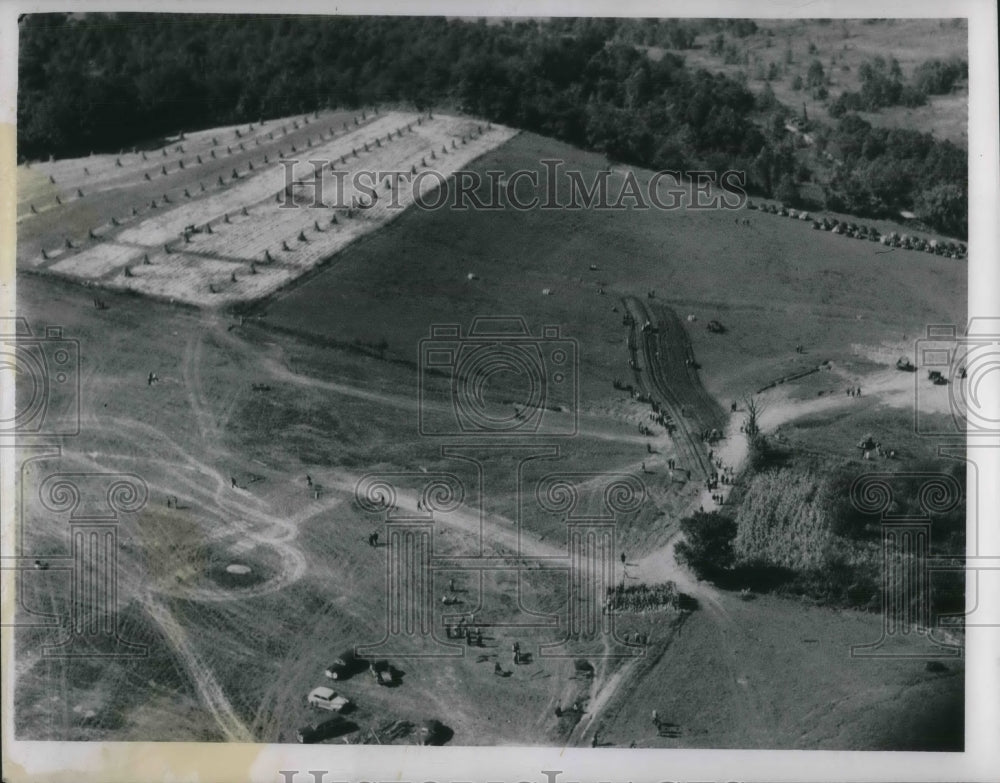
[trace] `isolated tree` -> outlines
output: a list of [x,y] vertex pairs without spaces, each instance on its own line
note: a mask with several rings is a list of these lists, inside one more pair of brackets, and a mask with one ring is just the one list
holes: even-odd
[[737,526],[734,520],[717,511],[705,512],[699,511],[681,521],[681,529],[685,538],[674,547],[677,560],[691,568],[699,578],[709,578],[716,577],[732,567],[735,561],[733,544],[737,531]]
[[813,59],[808,66],[806,77],[806,83],[809,87],[814,89],[824,85],[826,81],[826,75],[822,63],[817,59]]
[[760,428],[760,417],[765,407],[759,397],[749,394],[741,400],[747,412],[743,426],[743,430],[748,446],[748,463],[751,471],[758,471],[764,466],[768,455],[768,444]]
[[760,435],[760,427],[759,422],[760,416],[764,410],[764,406],[760,398],[751,394],[742,397],[742,402],[747,412],[744,422],[744,433],[747,439],[748,444],[752,446],[754,442]]

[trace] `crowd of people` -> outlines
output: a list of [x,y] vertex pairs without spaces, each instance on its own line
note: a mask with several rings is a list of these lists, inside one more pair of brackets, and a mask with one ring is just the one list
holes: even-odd
[[605,613],[624,612],[636,613],[661,610],[667,608],[674,609],[678,608],[679,596],[676,587],[671,581],[662,584],[650,585],[643,584],[631,585],[625,585],[621,583],[612,588],[608,587],[608,595],[605,604]]

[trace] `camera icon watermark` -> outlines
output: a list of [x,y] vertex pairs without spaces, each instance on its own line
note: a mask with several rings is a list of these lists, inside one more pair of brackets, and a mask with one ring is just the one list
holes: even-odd
[[[933,556],[931,549],[932,515],[946,513],[958,508],[963,496],[962,486],[954,477],[943,473],[869,473],[856,478],[849,492],[852,504],[860,513],[880,515],[882,532],[881,607],[883,624],[881,637],[876,642],[851,646],[851,656],[858,658],[956,658],[962,655],[962,645],[945,635],[949,625],[954,626],[954,615],[935,612],[932,579],[933,574],[956,573],[964,570],[964,557]],[[910,514],[898,512],[897,489],[915,484],[919,511]],[[923,645],[912,644],[913,639],[924,641]]]
[[[616,566],[621,556],[616,536],[619,515],[637,512],[648,496],[641,479],[624,473],[549,473],[532,482],[533,491],[523,492],[523,469],[534,460],[553,456],[552,452],[520,446],[495,446],[496,454],[514,458],[519,463],[511,479],[516,486],[517,510],[514,530],[501,531],[502,520],[490,520],[483,503],[491,499],[470,488],[493,488],[489,463],[476,459],[473,447],[444,447],[443,453],[465,461],[476,477],[467,483],[456,473],[401,472],[366,475],[355,486],[355,500],[362,510],[381,516],[385,525],[368,542],[385,550],[385,626],[382,639],[357,647],[358,655],[409,658],[462,657],[472,650],[482,652],[485,630],[489,644],[490,634],[528,634],[537,644],[536,654],[515,647],[514,664],[538,657],[631,657],[644,654],[644,647],[619,635],[610,598],[625,579]],[[439,551],[435,538],[451,513],[464,514],[466,521],[479,518],[481,543],[469,553]],[[523,530],[524,515],[536,516],[540,511],[559,517],[565,531],[564,543],[543,543]],[[557,605],[563,598],[562,611],[541,611],[523,600],[523,580],[544,574],[554,590]],[[504,601],[499,592],[484,589],[484,577],[502,572],[509,575],[513,600]],[[503,552],[483,544],[498,544],[502,540],[515,545]],[[456,587],[456,581],[473,589]]]
[[[918,368],[927,371],[925,376],[920,372],[915,373],[915,430],[918,435],[930,437],[959,436],[994,436],[1000,433],[1000,420],[996,410],[989,407],[1000,395],[1000,318],[971,318],[965,334],[960,334],[954,325],[928,326],[926,337],[916,342],[916,356]],[[950,420],[941,413],[950,414]],[[942,404],[946,396],[947,405]]]
[[558,326],[544,326],[539,337],[532,336],[522,317],[476,317],[467,336],[457,324],[431,326],[430,338],[421,339],[419,346],[419,433],[426,436],[471,437],[493,437],[506,435],[552,437],[576,435],[578,426],[578,346],[574,339],[563,337]]
[[[148,501],[148,488],[143,479],[133,474],[101,473],[50,473],[37,483],[37,492],[33,491],[35,482],[30,460],[20,471],[20,524],[41,515],[50,520],[65,515],[69,536],[69,553],[52,555],[28,554],[21,534],[15,555],[0,557],[0,568],[18,571],[16,612],[23,618],[11,624],[15,627],[62,630],[63,639],[41,647],[44,657],[100,658],[146,657],[147,647],[122,638],[119,626],[119,528],[122,516],[139,512]],[[67,613],[55,614],[31,608],[26,599],[25,580],[29,578],[44,579],[61,578],[68,581]]]
[[0,318],[0,369],[7,377],[4,382],[5,387],[14,390],[14,409],[0,411],[0,437],[77,435],[80,429],[80,354],[78,341],[64,337],[60,327],[47,327],[42,335],[35,335],[24,318]]

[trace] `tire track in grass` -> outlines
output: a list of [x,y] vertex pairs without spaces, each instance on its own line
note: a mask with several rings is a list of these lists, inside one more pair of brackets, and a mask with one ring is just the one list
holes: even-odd
[[253,742],[253,735],[236,713],[210,669],[191,646],[186,633],[168,609],[148,592],[139,598],[141,604],[149,615],[158,625],[180,660],[187,669],[202,701],[215,720],[227,742]]

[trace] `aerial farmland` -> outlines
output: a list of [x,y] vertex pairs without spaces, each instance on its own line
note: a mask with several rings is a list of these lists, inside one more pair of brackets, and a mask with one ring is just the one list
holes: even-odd
[[[67,383],[46,380],[50,402],[19,453],[18,603],[14,633],[16,731],[19,739],[861,750],[953,750],[962,748],[965,634],[959,625],[886,635],[880,510],[858,502],[865,478],[934,473],[955,502],[920,511],[915,478],[900,479],[894,509],[927,515],[937,553],[964,552],[965,474],[925,433],[953,430],[953,399],[965,372],[943,378],[915,347],[932,324],[965,324],[969,249],[966,237],[931,215],[905,219],[897,208],[857,215],[840,196],[820,204],[810,194],[841,179],[804,178],[794,200],[748,183],[725,208],[691,209],[692,178],[677,178],[683,208],[647,208],[640,195],[663,193],[662,163],[578,139],[453,99],[428,106],[421,100],[326,100],[303,111],[244,113],[239,121],[177,128],[110,149],[24,157],[17,169],[17,315],[26,320],[48,372],[46,339],[74,341],[80,356]],[[115,581],[113,600],[72,587],[96,571],[66,529],[95,522],[102,503],[114,509],[112,551],[99,564]],[[602,183],[619,203],[610,208],[517,207],[584,183]],[[747,110],[804,167],[815,151],[757,109]],[[935,613],[964,606],[963,584],[945,575],[934,589]],[[114,619],[99,635],[72,623],[101,613]],[[745,39],[753,53],[765,51],[764,37]],[[65,476],[74,489],[52,489],[53,476]]]

